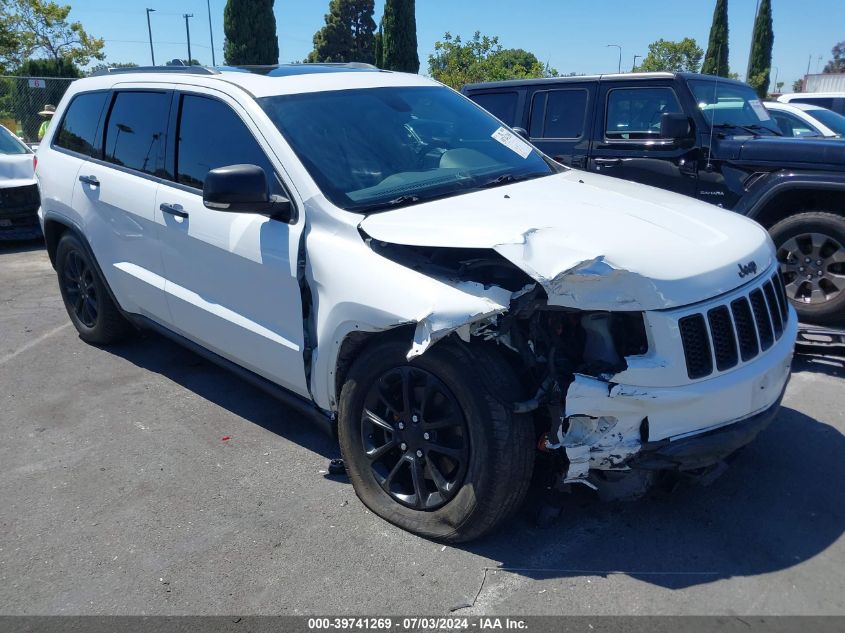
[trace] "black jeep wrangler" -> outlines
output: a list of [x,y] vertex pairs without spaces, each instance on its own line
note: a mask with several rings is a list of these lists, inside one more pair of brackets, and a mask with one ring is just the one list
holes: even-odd
[[638,73],[628,74],[509,81],[467,85],[461,91],[528,139],[545,153],[565,165],[627,179],[693,196],[751,217],[767,228],[776,244],[788,295],[803,320],[819,323],[841,323],[845,308],[845,140],[818,140],[785,138],[752,89],[744,83],[712,76],[684,73]]

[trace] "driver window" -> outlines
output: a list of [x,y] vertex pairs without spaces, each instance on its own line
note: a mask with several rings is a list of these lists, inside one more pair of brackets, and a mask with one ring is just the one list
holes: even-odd
[[610,140],[640,140],[644,139],[655,140],[660,138],[661,117],[665,113],[682,113],[683,111],[673,90],[669,88],[622,88],[611,90],[608,95],[607,115],[605,137]]
[[784,136],[800,137],[807,136],[815,136],[818,134],[799,118],[783,112],[771,112],[772,116],[775,120]]

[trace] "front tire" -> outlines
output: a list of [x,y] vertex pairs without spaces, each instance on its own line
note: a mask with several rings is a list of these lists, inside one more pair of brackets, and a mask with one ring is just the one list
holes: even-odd
[[523,502],[531,478],[534,456],[534,433],[531,419],[511,412],[509,405],[520,397],[520,388],[509,367],[494,353],[478,346],[465,346],[446,340],[410,362],[405,359],[409,344],[391,340],[366,349],[353,365],[341,392],[338,431],[341,449],[355,491],[364,504],[376,514],[400,527],[423,536],[450,542],[467,541],[484,535],[510,516]]
[[105,345],[118,342],[126,337],[131,331],[131,327],[112,300],[105,283],[80,239],[71,233],[65,233],[58,243],[56,253],[56,269],[62,298],[71,321],[84,341],[91,344]]
[[825,212],[807,212],[788,217],[771,227],[770,232],[776,247],[787,296],[797,312],[800,320],[812,323],[823,324],[841,323],[845,314],[845,217]]

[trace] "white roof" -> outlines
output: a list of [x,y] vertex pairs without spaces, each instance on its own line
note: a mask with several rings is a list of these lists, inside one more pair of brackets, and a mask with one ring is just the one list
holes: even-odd
[[[75,91],[113,88],[121,84],[156,83],[175,85],[191,85],[221,88],[220,83],[238,86],[257,98],[276,95],[351,89],[399,86],[438,86],[442,84],[420,75],[368,69],[335,68],[323,66],[313,72],[307,72],[305,64],[280,67],[281,76],[237,70],[222,69],[214,73],[168,72],[157,72],[153,69],[107,74],[79,80],[74,83]],[[292,67],[298,71],[286,74]]]

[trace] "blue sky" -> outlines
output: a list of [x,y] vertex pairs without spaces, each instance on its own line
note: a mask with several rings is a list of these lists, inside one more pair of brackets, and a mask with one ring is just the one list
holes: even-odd
[[[605,44],[619,44],[622,48],[622,69],[631,69],[634,54],[646,55],[648,44],[655,40],[694,37],[702,48],[706,46],[715,0],[482,0],[417,0],[418,39],[422,73],[427,70],[427,57],[446,30],[469,38],[476,29],[488,35],[498,35],[503,46],[529,50],[561,72],[596,73],[616,71],[619,51]],[[145,7],[157,9],[152,15],[153,37],[157,62],[187,55],[184,13],[194,13],[191,23],[192,55],[204,64],[212,63],[206,0],[59,0],[72,4],[71,18],[81,21],[90,34],[105,38],[107,61],[150,63]],[[830,50],[837,41],[845,40],[845,0],[772,0],[775,38],[773,64],[787,88],[807,71],[808,60],[813,73],[830,58]],[[281,62],[302,60],[311,49],[313,33],[322,26],[329,0],[275,0]],[[756,0],[729,0],[730,68],[744,78]],[[222,63],[223,28],[222,19],[225,0],[210,0],[217,63]],[[383,0],[376,0],[376,20],[381,16]]]

